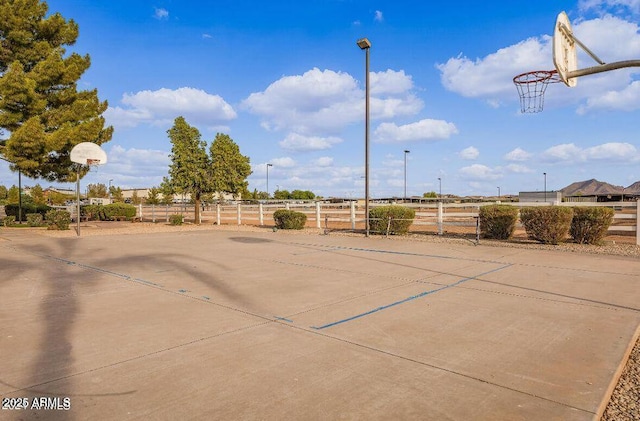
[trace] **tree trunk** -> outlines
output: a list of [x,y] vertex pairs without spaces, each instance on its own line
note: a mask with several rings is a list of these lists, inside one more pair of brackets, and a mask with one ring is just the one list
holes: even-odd
[[195,208],[194,217],[195,218],[194,222],[196,225],[200,225],[200,212],[201,196],[200,192],[196,192],[198,193],[195,193],[194,204]]

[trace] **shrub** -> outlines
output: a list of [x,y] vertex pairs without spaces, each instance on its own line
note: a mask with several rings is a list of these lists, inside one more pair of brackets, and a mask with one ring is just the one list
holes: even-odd
[[573,240],[580,244],[600,244],[606,235],[608,229],[612,222],[615,213],[612,208],[598,207],[573,207],[573,217],[570,228],[570,234]]
[[69,212],[64,210],[51,210],[46,213],[45,217],[47,224],[47,228],[50,230],[68,230],[71,220],[71,216]]
[[273,216],[275,223],[276,227],[280,229],[295,229],[299,230],[303,229],[306,223],[307,218],[306,214],[303,213],[285,209],[279,209],[274,212]]
[[573,209],[566,207],[552,206],[550,207],[526,207],[521,209],[520,214],[520,219],[525,228],[527,234],[529,238],[546,244],[556,244],[565,239],[569,231],[573,214]]
[[43,217],[41,214],[37,213],[29,213],[31,214],[27,214],[27,225],[31,227],[38,227],[42,225],[43,223]]
[[128,220],[136,216],[136,208],[134,205],[122,203],[112,203],[107,205],[103,206],[105,218],[105,220],[125,219]]
[[485,206],[481,206],[479,210],[480,226],[480,230],[481,234],[484,238],[488,238],[504,240],[511,238],[515,230],[516,224],[518,217],[518,210],[516,207],[507,205],[489,205]]
[[6,227],[10,227],[14,225],[15,223],[15,216],[6,216],[3,220],[3,225]]
[[104,210],[102,205],[85,205],[80,207],[80,211],[82,216],[86,217],[87,220],[105,220]]
[[184,221],[183,215],[181,214],[173,214],[169,216],[169,221],[171,225],[182,225]]
[[370,231],[380,233],[407,234],[410,226],[411,226],[415,217],[415,210],[407,207],[391,205],[373,208],[369,210],[369,219]]
[[[22,213],[22,221],[25,221],[28,214],[37,213],[41,214],[44,217],[48,211],[52,209],[52,208],[46,205],[37,205],[33,203],[23,203],[21,207]],[[5,214],[8,216],[14,216],[17,221],[20,208],[19,204],[12,204],[14,203],[5,205]]]

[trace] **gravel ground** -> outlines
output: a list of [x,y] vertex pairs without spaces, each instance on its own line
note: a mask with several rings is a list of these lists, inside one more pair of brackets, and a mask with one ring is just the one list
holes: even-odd
[[[640,421],[640,338],[636,343],[600,421]],[[87,223],[81,225],[81,236],[136,234],[154,232],[179,232],[212,230],[266,232],[271,232],[271,228],[253,226],[215,225],[193,225],[173,226],[164,224],[142,223]],[[483,246],[554,250],[562,252],[602,254],[640,258],[640,246],[635,245],[627,238],[621,238],[615,239],[607,238],[603,244],[598,246],[569,243],[564,243],[557,245],[544,245],[528,240],[524,237],[520,236],[510,241],[479,240]],[[451,243],[466,244],[472,247],[476,245],[475,238],[471,237],[456,236],[418,235],[411,234],[407,236],[392,236],[387,238],[373,235],[373,239],[397,241],[423,241],[439,243]],[[75,230],[65,231],[50,231],[37,229],[37,233],[47,236],[56,237],[73,237],[77,235]],[[306,229],[299,231],[286,231],[290,235],[318,235],[325,234],[324,230],[314,229]],[[344,236],[363,235],[350,232],[330,232],[329,235],[339,235]]]

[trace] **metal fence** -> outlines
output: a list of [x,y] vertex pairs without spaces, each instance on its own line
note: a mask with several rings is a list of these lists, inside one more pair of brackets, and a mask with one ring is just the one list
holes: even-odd
[[[274,226],[273,213],[279,209],[287,209],[301,212],[307,215],[307,226],[330,231],[365,231],[364,205],[353,201],[341,203],[307,202],[251,203],[217,204],[205,206],[200,211],[200,223],[209,223],[221,225],[241,225]],[[467,203],[445,203],[440,202],[415,204],[407,203],[397,204],[414,209],[415,217],[409,229],[410,233],[426,233],[471,236],[477,235],[479,207],[497,202]],[[518,202],[503,203],[520,208],[531,206],[586,206],[609,207],[615,210],[614,221],[609,228],[610,234],[635,235],[636,244],[640,245],[640,232],[638,228],[640,217],[640,201],[626,202],[568,203],[563,202],[553,204],[541,202],[522,203]],[[193,205],[183,204],[179,205],[138,205],[137,218],[142,221],[155,222],[169,222],[170,215],[182,214],[186,221],[193,222],[194,210]],[[386,206],[390,204],[372,202],[369,207]]]

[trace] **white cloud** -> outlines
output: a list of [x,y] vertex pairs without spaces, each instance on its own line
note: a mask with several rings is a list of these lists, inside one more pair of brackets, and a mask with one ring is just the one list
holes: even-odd
[[619,91],[609,91],[587,99],[586,104],[579,107],[577,111],[579,114],[583,114],[590,110],[599,109],[610,109],[622,111],[632,111],[640,109],[640,81],[636,81]]
[[341,143],[343,139],[336,137],[328,137],[306,136],[295,133],[289,133],[286,138],[278,144],[284,149],[296,151],[306,151],[323,150],[331,148],[335,144]]
[[461,168],[459,171],[459,173],[463,178],[468,180],[483,181],[488,181],[497,180],[503,177],[500,171],[481,164],[473,164],[473,165]]
[[570,144],[562,144],[551,147],[544,151],[542,155],[543,158],[553,161],[563,161],[578,160],[581,149],[571,142]]
[[125,188],[136,187],[148,187],[161,185],[162,176],[168,174],[168,168],[170,163],[169,152],[160,150],[132,148],[128,149],[116,144],[107,151],[108,159],[107,165],[98,168],[102,178],[114,180],[114,185]]
[[117,127],[134,127],[140,124],[159,124],[163,125],[170,124],[177,116],[182,115],[191,124],[200,124],[211,126],[234,119],[238,116],[233,108],[220,96],[209,94],[202,90],[186,87],[173,90],[165,88],[154,91],[146,90],[131,94],[127,93],[122,96],[121,103],[126,107],[111,107],[104,113],[108,123]]
[[441,139],[447,139],[452,135],[458,133],[456,126],[452,123],[441,120],[424,119],[417,122],[406,125],[398,126],[394,123],[383,123],[378,126],[374,133],[374,141],[382,143],[395,143],[432,140]]
[[587,148],[581,148],[572,143],[557,145],[550,148],[543,152],[542,158],[548,161],[557,162],[580,163],[595,161],[611,161],[625,163],[633,163],[640,162],[640,152],[633,144],[618,142],[611,142]]
[[319,167],[329,167],[333,165],[334,159],[331,157],[321,157],[312,162],[314,163],[313,164]]
[[479,150],[473,146],[469,146],[471,147],[466,148],[459,152],[458,156],[462,159],[467,160],[474,160],[478,158],[479,154]]
[[380,22],[384,21],[383,12],[379,10],[376,10],[374,14],[374,20],[378,22]]
[[515,149],[507,153],[504,157],[505,160],[510,161],[525,161],[529,160],[532,156],[532,154],[518,147],[518,148]]
[[289,157],[282,157],[280,158],[275,158],[270,161],[274,166],[274,167],[285,168],[291,168],[296,166],[296,161]]
[[[441,73],[441,82],[446,89],[466,97],[481,98],[493,107],[514,102],[517,98],[512,80],[515,75],[534,70],[553,70],[551,37],[543,34],[506,47],[483,57],[472,59],[461,54],[437,66]],[[547,106],[586,102],[579,110],[583,113],[591,109],[599,108],[620,109],[639,109],[640,105],[636,86],[632,86],[635,77],[640,71],[637,67],[602,73],[579,78],[578,87],[569,89],[560,84],[558,86],[550,85],[545,100]],[[637,23],[609,15],[598,18],[578,21],[572,25],[575,35],[607,63],[632,59],[640,54],[640,31]],[[578,48],[578,67],[583,68],[595,65],[594,61]],[[554,91],[558,89],[564,89],[559,95]],[[635,8],[636,3],[627,2]]]
[[436,65],[441,73],[441,82],[445,88],[466,97],[485,97],[495,100],[496,96],[507,95],[515,96],[514,86],[511,82],[515,75],[528,71],[549,68],[553,66],[550,59],[551,55],[550,36],[544,36],[540,38],[530,38],[517,44],[503,48],[483,58],[472,60],[462,55],[449,59],[446,63]]
[[[253,113],[262,117],[262,126],[269,130],[284,130],[308,136],[325,136],[335,134],[348,125],[362,120],[364,112],[364,90],[359,87],[357,82],[350,74],[315,68],[301,75],[285,76],[269,85],[264,91],[253,93],[242,102],[242,107]],[[414,86],[410,76],[405,75],[403,71],[397,72],[388,70],[380,73],[371,73],[371,90],[373,94],[370,99],[372,119],[389,118],[400,116],[414,115],[422,109],[424,103],[408,91]]]
[[616,11],[625,8],[636,14],[640,13],[640,0],[580,0],[579,7],[582,11],[591,10],[596,10],[597,12],[604,13],[611,10]]
[[412,77],[405,74],[404,70],[398,71],[388,69],[383,72],[370,72],[370,81],[371,95],[382,95],[386,94],[397,95],[401,95],[409,91],[414,88]]
[[154,18],[158,19],[159,20],[164,20],[168,19],[169,15],[169,13],[166,9],[162,8],[154,8]]
[[509,172],[521,174],[530,173],[534,172],[533,170],[523,165],[517,164],[510,164],[505,167],[505,169]]

